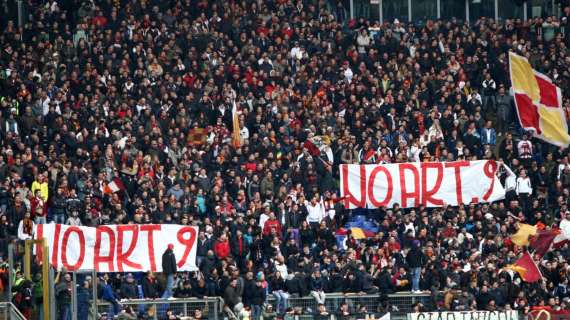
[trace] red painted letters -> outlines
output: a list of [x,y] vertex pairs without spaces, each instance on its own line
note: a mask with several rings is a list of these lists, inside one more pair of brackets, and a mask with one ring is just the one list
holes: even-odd
[[[119,272],[123,272],[123,264],[131,267],[141,269],[141,264],[130,261],[129,257],[132,253],[137,243],[139,230],[137,225],[120,225],[116,227],[118,232],[117,251],[116,255],[117,257],[117,266]],[[132,238],[128,248],[124,253],[123,248],[124,232],[132,232]]]
[[495,175],[497,168],[496,162],[488,160],[479,160],[475,161],[404,163],[385,164],[375,165],[341,165],[341,197],[344,201],[345,206],[350,209],[363,208],[391,207],[397,203],[405,208],[421,206],[434,207],[440,207],[446,204],[455,206],[468,203],[469,201],[480,202],[489,202],[504,199],[505,193],[504,187],[499,183]]
[[358,207],[366,207],[366,193],[364,192],[366,188],[366,173],[364,165],[360,165],[360,199],[356,199],[349,189],[348,184],[348,178],[349,180],[348,171],[348,165],[341,165],[341,169],[343,194],[345,198],[345,207],[349,207],[350,204],[354,204]]
[[[417,206],[420,202],[419,173],[417,168],[414,164],[408,163],[399,164],[399,169],[401,196],[401,207],[408,207],[407,202],[408,199],[413,199],[415,203],[411,206]],[[405,171],[407,170],[411,171],[413,175],[413,181],[414,181],[412,186],[407,186],[405,178]],[[411,192],[408,192],[409,187],[413,187],[415,189]]]
[[[438,191],[440,189],[443,178],[443,163],[421,163],[422,172],[421,177],[422,177],[421,188],[421,204],[425,206],[429,203],[439,206],[443,205],[443,201],[434,197],[434,196]],[[428,179],[428,169],[433,169],[431,168],[437,169],[436,181],[434,186],[431,190],[427,190]]]
[[[370,201],[375,207],[382,207],[387,205],[391,201],[393,190],[392,177],[389,171],[385,167],[379,166],[373,169],[370,175],[370,178],[368,182],[368,189],[367,194]],[[384,173],[386,177],[387,181],[387,187],[388,189],[384,198],[385,199],[380,202],[376,200],[374,193],[374,187],[377,174],[381,172]]]
[[[75,226],[71,226],[64,231],[62,242],[62,247],[61,252],[62,263],[67,270],[72,271],[79,270],[83,263],[85,256],[85,237],[82,230]],[[67,248],[70,236],[74,231],[78,236],[80,250],[78,259],[75,264],[71,265],[69,264],[67,256]]]
[[[114,231],[109,227],[105,226],[101,226],[96,229],[96,239],[94,251],[94,266],[96,270],[99,270],[99,266],[102,262],[108,264],[108,269],[114,271],[114,263],[115,257],[114,259],[115,245],[115,236]],[[101,234],[106,233],[109,238],[109,256],[102,256],[100,255],[102,239]]]
[[152,272],[156,272],[157,268],[155,259],[153,235],[154,231],[158,231],[161,229],[161,225],[141,225],[140,227],[140,231],[144,231],[148,232],[147,236],[148,246],[148,252],[150,263],[150,267]]
[[463,204],[462,186],[461,171],[461,167],[469,167],[470,163],[467,161],[458,161],[454,162],[450,162],[446,163],[446,167],[449,167],[454,168],[456,191],[457,203],[459,204]]
[[[195,244],[196,236],[196,232],[194,228],[190,227],[184,227],[178,230],[177,237],[179,243],[185,246],[184,252],[180,260],[177,265],[180,269],[186,262],[191,251]],[[190,234],[186,239],[184,236],[185,234]]]

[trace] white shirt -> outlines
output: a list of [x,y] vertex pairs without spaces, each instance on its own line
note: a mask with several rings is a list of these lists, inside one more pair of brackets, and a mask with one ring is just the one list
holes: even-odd
[[352,70],[349,68],[347,68],[344,72],[345,79],[346,79],[348,83],[351,83],[353,76],[354,75]]
[[568,167],[570,167],[570,164],[562,164],[562,163],[558,165],[558,170],[557,179],[561,179],[560,178],[562,174],[564,169]]
[[46,97],[46,98],[42,103],[42,112],[43,116],[46,116],[49,112],[49,104],[51,101],[52,100],[48,97]]
[[275,266],[276,271],[280,272],[283,278],[286,279],[288,278],[288,271],[287,266],[284,262],[283,264],[276,263]]
[[408,149],[408,153],[407,155],[409,159],[413,160],[413,162],[420,162],[420,158],[419,156],[421,152],[421,150],[418,146],[414,145],[413,145]]
[[505,187],[506,191],[511,191],[516,189],[516,183],[517,185],[516,178],[514,175],[510,175],[506,178],[505,183]]
[[292,48],[290,53],[292,58],[295,60],[301,60],[302,58],[302,52],[300,47],[295,47],[293,48]]
[[269,216],[264,213],[263,212],[260,216],[259,224],[262,229],[263,229],[264,226],[266,221],[269,220]]
[[516,191],[517,195],[521,193],[532,194],[532,189],[531,182],[529,177],[518,177],[516,180]]
[[249,139],[249,135],[250,136],[248,128],[245,125],[240,131],[240,136],[242,140],[246,140]]
[[404,233],[408,233],[406,232],[411,231],[412,233],[412,237],[415,237],[415,231],[414,224],[411,222],[409,222],[409,223],[405,225],[405,228]]
[[320,223],[323,218],[324,218],[325,214],[325,209],[323,204],[322,199],[313,206],[310,201],[305,201],[305,205],[307,209],[308,213],[306,220],[310,223],[311,222],[316,222]]

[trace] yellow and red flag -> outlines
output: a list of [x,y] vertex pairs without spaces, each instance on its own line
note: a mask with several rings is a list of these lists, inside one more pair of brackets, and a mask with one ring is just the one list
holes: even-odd
[[541,273],[536,264],[532,258],[529,253],[525,252],[513,265],[508,265],[504,268],[517,272],[519,274],[523,281],[528,282],[534,282],[539,281],[542,277]]
[[240,148],[241,144],[240,128],[238,115],[237,106],[234,99],[233,103],[232,112],[232,123],[233,127],[232,138],[232,143],[235,149]]
[[514,93],[514,98],[518,116],[520,123],[523,128],[532,132],[534,136],[554,145],[567,148],[570,143],[570,138],[568,131],[567,121],[562,106],[562,97],[561,90],[545,75],[534,70],[526,58],[511,52],[509,54],[510,76]]
[[512,242],[519,246],[526,246],[530,244],[529,239],[531,236],[535,236],[537,233],[537,227],[531,225],[519,223],[519,228],[517,232],[511,236],[511,238]]

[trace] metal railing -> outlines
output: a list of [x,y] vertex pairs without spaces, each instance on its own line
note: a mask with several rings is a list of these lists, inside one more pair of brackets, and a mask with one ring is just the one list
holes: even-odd
[[[332,312],[336,312],[340,307],[342,303],[347,303],[350,309],[357,312],[364,307],[367,313],[382,313],[387,311],[391,312],[392,319],[405,319],[407,313],[411,312],[414,304],[421,302],[424,306],[429,306],[433,305],[433,295],[426,293],[415,294],[409,293],[396,293],[383,296],[379,294],[367,295],[346,295],[339,293],[326,294],[325,305],[326,309]],[[305,297],[297,297],[289,298],[289,306],[293,308],[300,308],[304,311],[316,311],[318,307],[317,301],[311,296]],[[275,300],[271,294],[268,298],[268,302],[275,306]]]
[[[212,297],[204,299],[191,298],[183,299],[143,299],[123,300],[119,302],[123,308],[130,305],[135,313],[145,315],[145,317],[156,320],[165,318],[168,311],[180,316],[188,317],[194,315],[195,310],[201,310],[203,317],[207,319],[218,320],[221,312],[221,298]],[[108,302],[98,300],[97,304],[98,314],[110,313],[113,306]]]
[[[367,314],[380,314],[389,311],[393,319],[406,319],[406,314],[411,312],[414,304],[420,302],[426,306],[433,305],[433,295],[426,293],[417,294],[407,293],[397,293],[382,296],[378,294],[370,295],[346,295],[339,293],[326,294],[325,305],[327,310],[332,313],[336,312],[343,303],[347,303],[350,309],[356,313],[365,308]],[[192,316],[197,308],[201,310],[204,317],[214,320],[222,319],[223,302],[222,298],[212,297],[205,299],[190,298],[186,299],[148,299],[124,300],[120,302],[123,307],[131,306],[135,312],[157,320],[165,318],[166,312],[170,310],[177,315],[185,317]],[[317,311],[319,303],[311,296],[305,297],[292,297],[288,299],[290,307],[300,309],[303,313],[299,318],[311,318],[313,312]],[[113,305],[109,303],[98,299],[98,314],[109,313]],[[271,294],[266,301],[275,306],[275,300]]]
[[18,309],[10,302],[0,302],[0,319],[3,320],[26,320],[26,319]]

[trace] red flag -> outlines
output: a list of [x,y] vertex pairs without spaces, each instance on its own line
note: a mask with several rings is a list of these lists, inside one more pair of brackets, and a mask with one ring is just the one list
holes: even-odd
[[303,145],[304,148],[308,149],[310,155],[313,156],[319,156],[321,152],[320,151],[311,140],[306,140]]
[[542,277],[541,273],[537,266],[528,252],[525,252],[514,264],[506,266],[505,269],[509,269],[518,273],[524,282],[534,282],[539,281]]
[[552,245],[556,236],[561,233],[559,229],[553,229],[551,230],[547,230],[539,231],[537,235],[531,239],[530,244],[531,248],[535,249],[535,253],[542,257],[548,252]]

